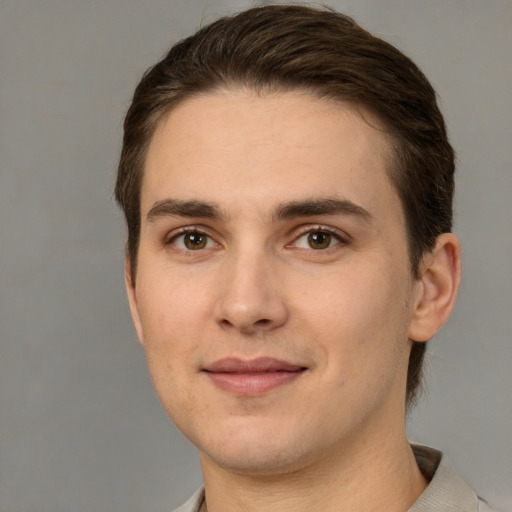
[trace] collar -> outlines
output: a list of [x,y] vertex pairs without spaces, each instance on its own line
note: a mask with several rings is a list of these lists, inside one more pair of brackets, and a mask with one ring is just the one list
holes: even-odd
[[478,512],[478,498],[472,490],[454,471],[444,455],[440,451],[422,445],[412,444],[412,449],[419,467],[426,479],[430,482],[428,486],[408,512],[430,512],[434,510],[441,512]]
[[[442,452],[426,446],[415,444],[411,446],[418,465],[426,479],[430,482],[428,486],[408,512],[452,512],[478,512],[478,498],[472,490],[455,472]],[[204,500],[204,488],[199,488],[185,504],[174,512],[198,512]]]

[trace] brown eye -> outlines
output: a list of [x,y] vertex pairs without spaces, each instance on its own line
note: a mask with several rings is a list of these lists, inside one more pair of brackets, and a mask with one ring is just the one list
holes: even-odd
[[329,233],[316,231],[317,232],[312,232],[308,234],[307,240],[309,245],[312,249],[323,249],[327,248],[331,245],[332,237]]
[[188,233],[183,235],[183,242],[185,246],[188,250],[198,250],[202,249],[206,247],[208,241],[208,237],[204,234],[197,232]]

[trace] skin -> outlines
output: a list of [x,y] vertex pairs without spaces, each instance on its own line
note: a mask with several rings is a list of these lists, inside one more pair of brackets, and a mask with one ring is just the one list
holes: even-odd
[[[342,502],[347,510],[407,510],[427,485],[417,467],[405,435],[405,389],[410,340],[425,341],[432,337],[452,311],[460,273],[458,240],[451,234],[442,235],[434,251],[423,258],[420,279],[413,278],[409,263],[404,214],[386,169],[392,160],[386,135],[367,111],[363,117],[353,106],[318,99],[300,91],[263,96],[247,90],[224,90],[190,99],[177,106],[159,125],[149,146],[141,195],[141,227],[136,286],[126,263],[127,287],[135,328],[144,347],[156,391],[169,416],[199,451],[204,477],[208,510],[338,510]],[[241,386],[222,387],[205,369],[228,356],[245,361],[261,357],[273,358],[302,368],[293,378],[268,389],[244,380]]]

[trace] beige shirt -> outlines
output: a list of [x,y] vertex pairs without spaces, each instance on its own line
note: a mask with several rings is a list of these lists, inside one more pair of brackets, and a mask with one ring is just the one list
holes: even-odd
[[[408,512],[495,512],[483,501],[471,489],[454,471],[445,457],[440,451],[422,445],[411,445],[419,467],[426,479],[430,482],[428,486]],[[183,505],[173,512],[198,512],[204,500],[204,489],[201,488]]]

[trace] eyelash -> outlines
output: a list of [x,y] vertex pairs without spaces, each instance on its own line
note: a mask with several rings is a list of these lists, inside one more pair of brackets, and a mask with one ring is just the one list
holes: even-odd
[[[203,228],[197,227],[192,226],[192,227],[181,228],[176,232],[173,233],[164,240],[164,246],[169,247],[175,246],[173,247],[177,250],[180,250],[186,252],[196,252],[192,249],[182,248],[176,248],[176,242],[180,237],[184,237],[187,235],[192,235],[197,234],[197,235],[206,237],[207,239],[206,243],[212,242],[218,245],[211,236],[207,234]],[[198,252],[200,249],[197,249]]]
[[[319,234],[325,234],[335,239],[336,243],[324,248],[315,248],[311,247],[302,249],[318,252],[324,252],[341,244],[345,245],[349,243],[349,237],[345,234],[335,229],[320,225],[309,225],[301,228],[299,233],[294,237],[292,242],[286,245],[287,248],[296,248],[297,241],[306,235]],[[170,236],[166,237],[163,243],[165,247],[172,247],[176,250],[190,253],[207,249],[213,247],[204,247],[195,249],[180,248],[176,247],[176,241],[181,237],[196,234],[207,238],[206,244],[213,243],[218,246],[220,245],[202,228],[198,226],[192,226],[190,227],[181,228],[176,232],[172,233]]]
[[288,246],[292,247],[296,245],[298,240],[307,235],[318,234],[324,234],[329,236],[335,239],[336,243],[325,248],[317,248],[309,247],[309,250],[316,252],[324,252],[335,247],[339,245],[346,245],[349,241],[349,237],[345,234],[335,229],[320,225],[315,225],[313,226],[309,225],[303,227],[300,232]]

